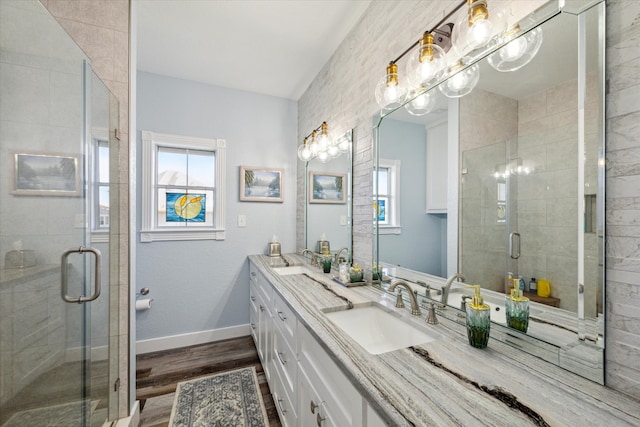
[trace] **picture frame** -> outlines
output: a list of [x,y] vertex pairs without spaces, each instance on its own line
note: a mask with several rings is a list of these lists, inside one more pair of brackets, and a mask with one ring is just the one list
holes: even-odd
[[283,188],[284,178],[284,169],[280,168],[240,166],[240,201],[257,202],[284,202]]
[[309,171],[309,181],[308,202],[315,204],[346,204],[346,174],[321,171]]
[[11,155],[13,174],[13,185],[10,194],[24,196],[56,196],[79,197],[82,193],[80,174],[81,168],[80,155],[76,154],[50,153],[44,152],[15,152]]

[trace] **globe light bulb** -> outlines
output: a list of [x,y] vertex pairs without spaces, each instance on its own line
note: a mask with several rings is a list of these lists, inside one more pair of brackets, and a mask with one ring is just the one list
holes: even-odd
[[330,159],[329,155],[328,155],[327,151],[320,151],[317,156],[317,158],[320,162],[325,163],[329,161]]
[[409,57],[406,68],[406,74],[411,85],[417,87],[428,87],[441,77],[446,65],[444,49],[434,43],[434,36],[430,33],[425,33],[419,43],[418,51]]
[[467,39],[469,46],[473,48],[477,48],[482,46],[486,44],[491,38],[493,30],[493,23],[487,19],[480,19],[471,25],[467,34]]
[[340,151],[337,145],[333,144],[330,144],[327,150],[329,157],[334,158],[338,157],[340,155]]
[[471,56],[475,56],[482,53],[482,49],[506,30],[508,20],[506,10],[499,8],[489,8],[489,0],[470,0],[468,3],[468,13],[454,26],[452,36],[452,44],[460,57]]
[[[435,105],[436,99],[434,92],[426,92],[424,93],[417,93],[415,97],[409,102],[405,104],[405,109],[411,114],[415,116],[420,116],[424,115],[428,113],[432,110]],[[413,94],[417,92],[411,93]]]
[[502,41],[513,39],[504,46],[488,57],[489,64],[495,69],[502,72],[506,72],[515,71],[525,66],[535,57],[541,46],[543,39],[543,33],[541,27],[534,28],[525,34],[520,34],[520,25],[517,24],[505,34]]
[[477,84],[479,80],[479,68],[478,63],[464,69],[462,69],[463,65],[460,61],[451,67],[449,71],[450,78],[438,86],[439,90],[446,96],[452,98],[459,98],[471,92]]
[[511,62],[521,57],[525,53],[527,46],[527,42],[525,37],[521,37],[510,42],[505,46],[498,51],[499,56],[502,60]]
[[388,67],[386,76],[377,83],[375,93],[376,101],[383,110],[391,110],[400,107],[406,98],[406,89],[403,84],[400,83],[398,77],[398,66],[394,63],[390,63]]
[[298,149],[298,158],[302,161],[307,161],[311,160],[312,156],[311,150],[309,148],[307,144],[302,144]]
[[350,145],[350,140],[344,136],[340,138],[337,145],[338,147],[341,152],[345,152],[349,151]]

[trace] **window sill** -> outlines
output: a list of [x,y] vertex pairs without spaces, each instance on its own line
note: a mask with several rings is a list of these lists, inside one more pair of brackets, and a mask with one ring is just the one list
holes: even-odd
[[165,230],[159,231],[144,231],[140,232],[140,242],[145,243],[160,241],[185,241],[208,240],[225,240],[225,230],[193,230],[189,231],[177,230]]
[[381,235],[400,235],[402,232],[402,227],[400,226],[380,226],[377,232]]

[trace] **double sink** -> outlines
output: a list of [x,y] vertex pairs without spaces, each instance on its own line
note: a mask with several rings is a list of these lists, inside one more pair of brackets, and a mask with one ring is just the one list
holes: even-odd
[[[424,344],[439,339],[441,335],[431,330],[425,325],[418,325],[411,319],[407,319],[396,309],[389,308],[379,303],[373,301],[354,305],[350,309],[344,306],[321,309],[325,317],[371,354],[381,354],[415,345]],[[282,276],[309,273],[313,272],[307,266],[297,266],[273,268],[273,271]]]

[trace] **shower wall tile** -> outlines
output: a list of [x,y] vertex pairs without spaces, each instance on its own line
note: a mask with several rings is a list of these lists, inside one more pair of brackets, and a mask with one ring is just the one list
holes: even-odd
[[0,101],[0,120],[31,123],[44,124],[48,122],[49,116],[50,95],[49,90],[49,75],[48,71],[0,62],[0,89],[3,95]]
[[114,44],[115,34],[114,30],[95,26],[67,19],[58,18],[59,21],[71,36],[78,44],[90,59],[92,68],[102,79],[113,80],[114,76]]

